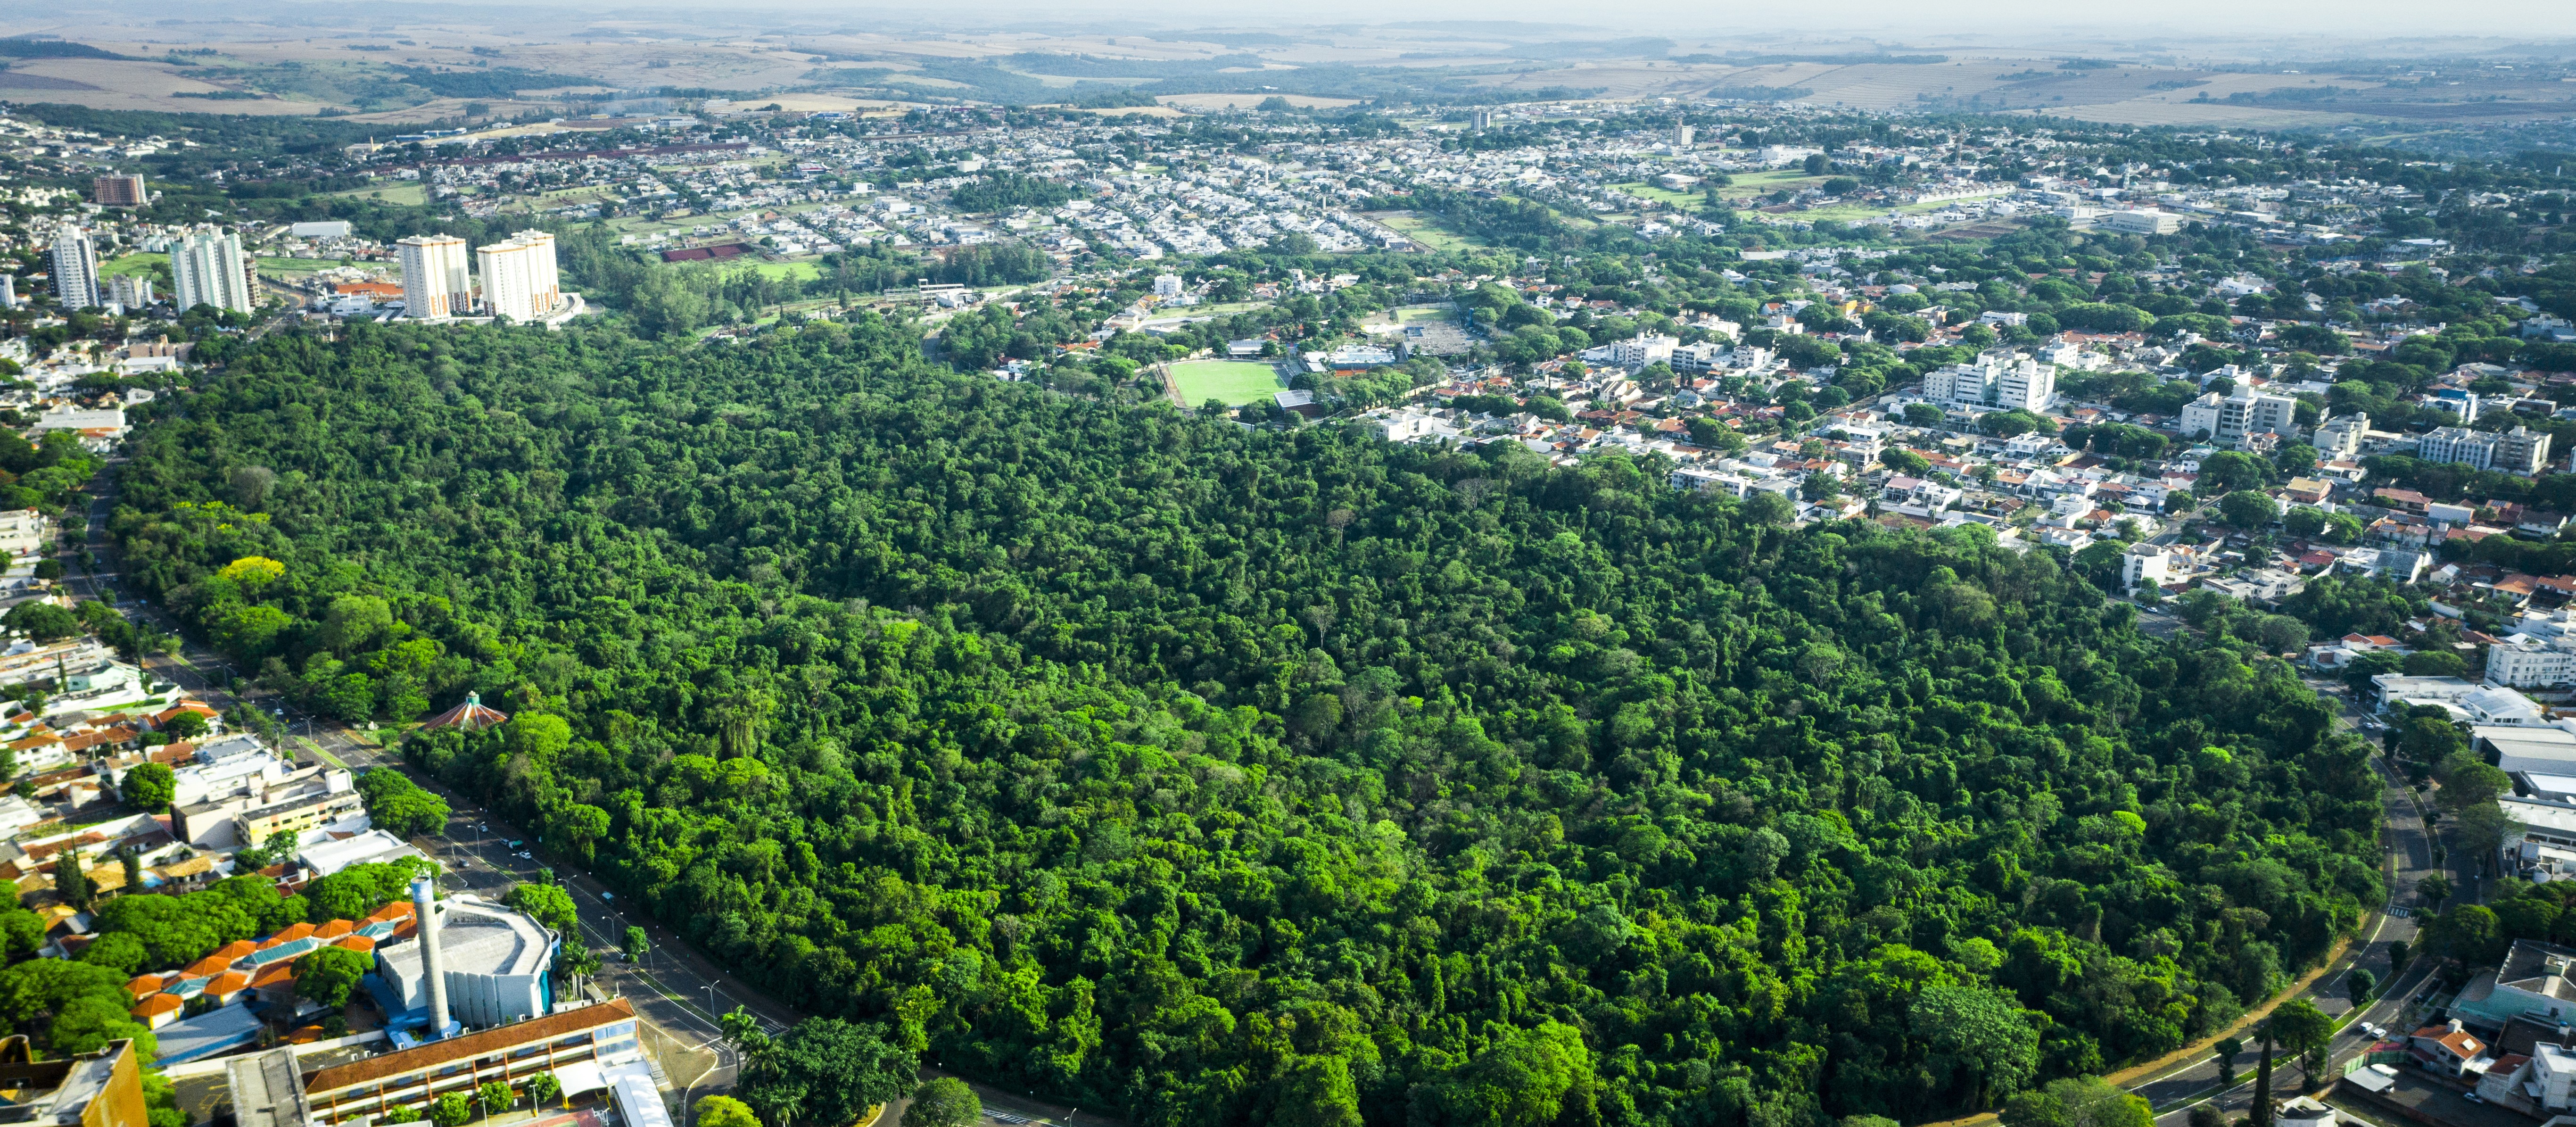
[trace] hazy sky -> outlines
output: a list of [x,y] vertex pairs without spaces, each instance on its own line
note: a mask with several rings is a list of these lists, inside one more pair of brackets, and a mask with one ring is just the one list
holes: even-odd
[[[1030,19],[1059,23],[1091,14],[1116,20],[1191,25],[1271,25],[1431,19],[1502,19],[1581,24],[1689,34],[1875,30],[1892,34],[1957,34],[2019,38],[2017,32],[2078,29],[2117,36],[2237,38],[2251,34],[2281,34],[2367,40],[2429,35],[2525,40],[2576,35],[2576,3],[2562,0],[2164,0],[2149,4],[2066,3],[2061,0],[1852,0],[1794,5],[1738,0],[1598,0],[1577,4],[1528,0],[1302,0],[1296,3],[1144,4],[1067,0],[969,0],[925,10],[915,5],[752,0],[732,9],[747,16],[758,10],[887,18],[906,23],[921,19],[1003,22]],[[644,1],[633,8],[687,7],[720,20],[701,0]],[[613,9],[622,5],[576,3],[590,10]]]

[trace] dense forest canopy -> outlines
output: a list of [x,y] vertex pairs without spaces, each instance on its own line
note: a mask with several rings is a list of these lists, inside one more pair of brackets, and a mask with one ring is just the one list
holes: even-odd
[[137,434],[113,525],[132,575],[267,682],[339,715],[407,720],[475,689],[517,716],[506,728],[413,740],[413,762],[523,818],[747,977],[814,1013],[879,1021],[951,1068],[1161,1124],[1816,1123],[1822,1115],[1956,1116],[2025,1088],[2180,1046],[2280,986],[2377,902],[2378,787],[2364,753],[2287,667],[2230,638],[2157,642],[2049,550],[2009,551],[1979,529],[1900,533],[1862,522],[1782,528],[1764,508],[1667,488],[1661,467],[1613,456],[1559,469],[1507,442],[1469,451],[1386,444],[1340,426],[1264,431],[958,374],[923,362],[908,331],[866,317],[738,342],[656,346],[615,332],[348,326],[341,341],[281,331],[242,351]]

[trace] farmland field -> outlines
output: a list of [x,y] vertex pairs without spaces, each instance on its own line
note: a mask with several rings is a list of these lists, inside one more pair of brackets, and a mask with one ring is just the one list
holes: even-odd
[[1254,402],[1268,397],[1282,388],[1275,369],[1270,362],[1203,360],[1176,363],[1170,366],[1171,377],[1183,401],[1192,407],[1215,398],[1232,407]]

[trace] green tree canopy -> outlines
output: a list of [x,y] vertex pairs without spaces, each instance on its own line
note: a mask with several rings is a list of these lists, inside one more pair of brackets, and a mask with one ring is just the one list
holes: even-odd
[[901,1127],[973,1127],[983,1119],[983,1108],[980,1100],[966,1081],[953,1077],[940,1077],[927,1081],[915,1090],[901,1120]]

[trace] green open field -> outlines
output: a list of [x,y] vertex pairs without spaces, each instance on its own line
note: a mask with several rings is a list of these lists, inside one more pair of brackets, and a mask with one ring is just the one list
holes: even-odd
[[1264,400],[1282,388],[1271,362],[1209,360],[1179,362],[1170,366],[1171,376],[1184,402],[1194,406],[1216,398],[1231,407]]
[[166,268],[169,258],[167,254],[155,253],[134,253],[114,259],[102,264],[99,273],[102,278],[108,278],[131,275],[149,276]]
[[1694,192],[1669,190],[1642,182],[1613,185],[1615,191],[1641,199],[1663,203],[1680,208],[1696,208],[1704,198]]
[[818,263],[810,260],[782,262],[762,262],[751,264],[753,268],[763,275],[771,277],[787,277],[802,281],[811,280],[820,276],[821,271]]
[[1458,309],[1453,305],[1402,306],[1394,311],[1396,325],[1442,322],[1455,322],[1458,318]]
[[340,260],[309,259],[277,257],[260,257],[256,264],[258,271],[272,273],[307,273],[337,267],[343,264]]
[[1371,218],[1400,233],[1425,247],[1438,251],[1452,251],[1483,248],[1485,244],[1446,229],[1430,218],[1413,212],[1371,213]]
[[345,191],[329,194],[340,197],[368,199],[396,206],[424,206],[428,201],[426,186],[418,182],[395,182],[389,184]]

